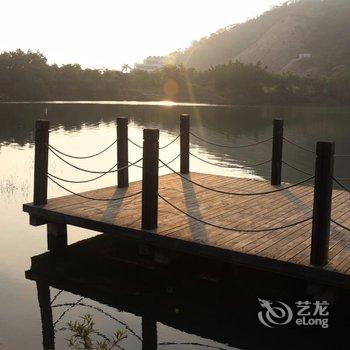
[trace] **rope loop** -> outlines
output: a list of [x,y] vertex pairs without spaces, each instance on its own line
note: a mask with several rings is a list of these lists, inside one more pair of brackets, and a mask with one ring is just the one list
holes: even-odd
[[234,149],[241,148],[249,147],[258,145],[269,141],[273,139],[272,137],[254,143],[242,145],[236,145],[232,146],[219,144],[206,140],[203,138],[191,132],[189,132],[189,134],[203,142],[219,147],[226,148]]
[[[178,154],[178,155],[168,162],[166,163],[167,165],[170,164],[176,160],[180,157],[180,154]],[[133,165],[136,167],[142,169],[143,167],[143,166],[135,164]],[[158,169],[160,169],[166,166],[164,165],[160,165],[162,166],[158,166]]]
[[298,168],[283,160],[282,159],[282,163],[287,166],[306,175],[310,176],[313,174],[311,173],[310,173]]
[[54,150],[49,147],[50,152],[52,152],[55,156],[68,165],[78,170],[89,173],[96,174],[101,174],[114,173],[134,165],[141,161],[143,159],[141,158],[135,162],[118,169],[114,169],[118,164],[117,162],[110,170],[104,171],[97,171],[85,169],[77,166],[69,162],[56,153]]
[[137,163],[141,161],[142,159],[142,158],[133,163],[129,162],[129,165],[124,166],[115,170],[112,170],[119,164],[112,165],[114,166],[107,171],[98,176],[91,179],[85,180],[70,180],[62,178],[50,173],[46,173],[50,176],[58,180],[69,183],[86,183],[94,181],[101,178],[106,175],[112,173],[113,173],[116,171],[121,171],[128,168],[132,166],[134,166],[138,167]]
[[161,195],[158,192],[158,196],[166,203],[170,206],[178,211],[194,220],[203,224],[224,230],[237,232],[244,233],[255,233],[268,232],[275,231],[288,228],[294,226],[304,223],[311,220],[312,219],[311,217],[289,224],[277,227],[270,228],[256,229],[246,229],[227,227],[221,226],[198,218],[188,213],[176,206]]
[[316,154],[316,152],[303,146],[302,146],[295,142],[283,136],[283,139],[287,142],[307,152],[314,154]]
[[160,146],[159,149],[164,149],[166,148],[175,142],[180,138],[180,135],[179,135],[167,144],[163,146]]
[[348,192],[350,192],[350,189],[340,182],[337,178],[333,177],[331,178],[343,189]]
[[56,181],[49,175],[48,174],[48,178],[59,187],[64,190],[72,194],[85,199],[99,201],[107,201],[107,202],[120,200],[130,198],[141,194],[142,192],[143,191],[139,191],[135,193],[128,195],[120,197],[112,198],[96,198],[88,196],[78,193],[74,192],[60,184]]
[[244,196],[252,196],[265,195],[283,191],[297,186],[307,182],[314,178],[314,176],[309,177],[297,183],[281,188],[274,190],[261,192],[249,193],[243,193],[231,192],[220,190],[215,189],[198,183],[177,172],[172,168],[161,160],[159,158],[159,161],[175,174],[187,181],[193,184],[206,190],[212,191],[217,193],[229,195]]
[[60,154],[69,158],[78,159],[87,159],[95,157],[103,153],[112,147],[118,140],[118,138],[115,140],[108,146],[102,150],[94,154],[86,156],[77,156],[68,154],[61,151],[53,146],[49,144],[48,147],[52,149],[56,152]]
[[345,230],[350,231],[350,228],[347,227],[343,225],[332,219],[331,218],[331,222],[336,225],[340,227]]
[[[167,144],[164,145],[159,147],[160,150],[163,149],[167,148],[169,146],[175,142],[180,138],[180,135],[177,136]],[[129,138],[128,137],[128,141],[135,146],[140,149],[143,149],[143,147],[135,142]]]

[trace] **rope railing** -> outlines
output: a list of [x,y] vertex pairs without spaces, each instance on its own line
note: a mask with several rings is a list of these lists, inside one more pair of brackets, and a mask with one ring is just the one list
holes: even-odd
[[204,189],[218,193],[227,195],[246,196],[252,196],[265,195],[279,192],[293,188],[309,181],[314,178],[314,176],[308,177],[308,178],[291,185],[277,189],[268,191],[258,192],[247,193],[233,192],[226,191],[215,189],[199,183],[190,179],[182,174],[176,171],[161,160],[159,158],[159,161],[163,164],[171,171],[175,174],[187,181],[195,185]]
[[289,143],[307,152],[314,154],[316,154],[316,152],[297,143],[284,136],[283,135],[283,140],[284,140]]
[[167,144],[159,147],[159,149],[164,149],[166,148],[175,142],[180,138],[180,135],[179,135],[176,137],[171,141]]
[[56,181],[51,177],[48,174],[48,178],[54,183],[62,189],[72,194],[85,199],[99,201],[115,201],[130,198],[141,194],[142,192],[143,191],[139,191],[135,193],[132,193],[132,194],[120,197],[113,198],[96,198],[84,195],[80,193],[77,193],[65,187]]
[[60,150],[49,144],[48,147],[52,149],[56,152],[66,157],[76,159],[87,159],[95,157],[103,153],[112,147],[118,140],[118,138],[117,138],[108,146],[102,150],[94,154],[86,156],[77,156],[66,153]]
[[[308,148],[297,143],[298,142],[293,141],[286,137],[283,137],[284,140],[289,143],[307,152],[315,154],[317,153],[315,151]],[[334,157],[339,158],[343,158],[350,157],[350,154],[334,154]]]
[[[92,182],[101,178],[110,173],[110,171],[108,171],[96,177],[90,179],[84,180],[71,180],[60,177],[55,175],[48,172],[47,175],[57,180],[68,183],[79,184],[85,183]],[[111,167],[111,170],[116,166],[114,165],[112,169]]]
[[350,189],[339,181],[337,178],[333,177],[332,176],[333,181],[337,184],[343,189],[348,192],[350,192]]
[[122,168],[117,169],[113,169],[119,164],[117,163],[110,169],[112,170],[102,171],[98,171],[86,169],[79,167],[69,162],[57,154],[53,149],[49,148],[50,152],[54,154],[55,156],[68,165],[78,170],[89,173],[96,174],[103,174],[114,173],[119,171],[130,167],[138,163],[143,159],[141,158],[134,162],[127,165]]
[[63,182],[72,183],[86,183],[94,181],[101,178],[106,175],[111,173],[115,173],[117,171],[121,171],[128,168],[132,166],[136,166],[136,164],[142,160],[142,158],[137,161],[132,163],[130,162],[129,161],[129,165],[124,166],[115,170],[113,170],[117,165],[118,163],[116,164],[111,168],[107,171],[98,176],[91,179],[83,180],[71,180],[62,178],[50,173],[46,173],[50,176],[54,178]]
[[252,168],[260,166],[267,164],[271,162],[271,159],[255,164],[248,164],[243,166],[224,164],[217,163],[211,162],[200,157],[196,155],[191,152],[189,152],[190,155],[199,160],[210,165],[211,165],[223,168],[243,169],[247,167]]
[[[177,156],[172,159],[168,162],[166,164],[168,165],[175,161],[176,160],[180,157],[180,154],[177,155]],[[135,164],[134,166],[141,169],[144,168],[140,165]],[[158,166],[159,169],[165,167],[165,165],[160,165],[162,166]]]
[[340,227],[345,230],[350,231],[350,228],[343,225],[335,220],[331,219],[331,222],[336,225]]
[[135,142],[129,138],[128,137],[128,141],[135,146],[140,149],[143,149],[143,147]]
[[82,301],[86,298],[82,297],[75,302],[76,303],[64,304],[57,304],[55,305],[51,304],[52,309],[53,308],[58,306],[56,305],[63,306],[68,306],[68,308],[64,311],[61,314],[53,324],[54,328],[66,314],[68,312],[76,306]]
[[272,137],[256,142],[248,144],[240,145],[225,145],[219,144],[206,140],[203,138],[191,132],[189,132],[190,135],[200,140],[201,141],[218,147],[235,149],[238,148],[243,148],[255,146],[269,141],[273,139]]
[[[315,151],[283,136],[283,119],[275,119],[273,125],[273,137],[259,141],[242,145],[221,144],[209,141],[191,132],[190,127],[189,115],[185,114],[180,117],[180,134],[163,146],[159,147],[159,129],[143,129],[143,137],[144,143],[140,145],[127,137],[127,120],[119,118],[118,134],[124,142],[118,142],[118,159],[123,166],[118,168],[118,163],[106,171],[98,171],[86,169],[76,165],[64,158],[72,156],[59,150],[48,144],[49,134],[49,122],[42,120],[36,122],[35,155],[35,168],[36,180],[34,186],[34,205],[45,205],[47,201],[47,184],[46,177],[62,189],[72,194],[89,200],[106,201],[114,201],[142,195],[141,228],[147,230],[157,229],[158,220],[158,197],[183,214],[193,219],[216,228],[239,232],[268,232],[283,229],[313,220],[312,242],[314,242],[310,259],[310,263],[315,266],[326,266],[329,257],[324,253],[329,250],[328,240],[320,240],[317,230],[329,236],[330,213],[333,181],[345,191],[350,193],[350,188],[342,182],[349,179],[333,178],[334,150],[334,142],[318,142]],[[261,196],[286,191],[314,180],[314,196],[313,217],[292,223],[276,227],[265,227],[247,229],[238,227],[227,227],[200,219],[180,208],[170,201],[159,194],[158,185],[159,181],[157,168],[166,168],[171,172],[185,181],[206,190],[223,195],[248,196]],[[208,186],[189,176],[190,170],[190,156],[205,163],[222,168],[252,168],[264,165],[271,162],[270,187],[259,186],[256,193],[246,187],[229,188],[216,185]],[[272,147],[271,159],[254,164],[238,165],[226,165],[190,152],[190,142],[191,136],[211,145],[232,149],[255,146],[273,140]],[[129,181],[127,168],[132,166],[143,168],[142,177],[142,191],[115,198],[92,198],[94,192],[77,193],[62,185],[61,182],[80,183],[87,183],[98,179],[106,174],[118,172],[117,184],[121,188],[127,188]],[[300,169],[297,165],[283,160],[283,145],[284,141],[316,156],[315,176],[307,170]],[[48,150],[66,164],[78,170],[99,175],[90,179],[84,180],[68,180],[48,172]],[[160,159],[158,153],[160,149],[164,149],[175,143],[180,138],[180,154],[166,163]],[[286,166],[307,176],[307,177],[293,184],[282,183],[282,166]],[[140,159],[133,163],[128,160],[128,142],[141,149],[146,157]],[[170,164],[180,157],[180,170],[176,171]],[[332,223],[347,230],[345,225],[332,219]],[[73,156],[77,159],[85,159],[100,154],[103,150],[93,155],[83,157]],[[339,154],[334,157],[348,157],[348,154]],[[137,164],[143,159],[143,164]],[[329,219],[323,221],[324,216]],[[301,215],[297,219],[305,217]]]
[[282,159],[282,163],[287,166],[290,167],[290,168],[295,170],[306,175],[309,175],[310,176],[314,174],[305,171],[287,162],[283,160]]
[[[168,143],[162,146],[159,146],[160,151],[162,149],[164,149],[166,148],[175,142],[180,138],[180,134],[178,135],[172,140]],[[128,141],[135,146],[140,149],[143,149],[143,146],[140,145],[135,142],[129,138],[128,137]]]
[[56,294],[52,299],[50,303],[51,306],[55,301],[56,301],[59,296],[63,291],[64,290],[59,290]]
[[189,213],[183,210],[175,205],[158,193],[159,199],[160,197],[163,201],[176,210],[196,221],[209,226],[220,229],[224,230],[237,232],[240,233],[257,233],[275,231],[288,228],[294,226],[304,223],[313,219],[311,217],[289,224],[277,227],[270,228],[254,229],[245,229],[239,228],[227,227],[212,223],[196,217]]
[[342,158],[349,157],[350,157],[350,153],[349,155],[347,154],[335,154],[334,157]]

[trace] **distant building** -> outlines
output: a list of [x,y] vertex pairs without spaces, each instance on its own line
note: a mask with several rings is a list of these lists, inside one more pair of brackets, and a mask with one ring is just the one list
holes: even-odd
[[165,66],[167,58],[164,56],[150,56],[143,60],[143,63],[135,63],[134,68],[136,70],[142,70],[150,72],[160,69]]

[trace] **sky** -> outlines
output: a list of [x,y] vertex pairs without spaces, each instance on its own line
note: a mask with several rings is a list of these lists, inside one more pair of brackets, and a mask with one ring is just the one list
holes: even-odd
[[0,27],[0,52],[18,49],[40,51],[48,58],[48,62],[58,64],[79,63],[82,67],[120,69],[125,62],[131,66],[136,62],[140,62],[149,55],[165,55],[178,49],[183,49],[189,46],[193,40],[197,40],[216,31],[221,28],[231,24],[243,22],[260,14],[274,6],[284,2],[280,0],[131,0],[124,1],[110,0],[1,0]]

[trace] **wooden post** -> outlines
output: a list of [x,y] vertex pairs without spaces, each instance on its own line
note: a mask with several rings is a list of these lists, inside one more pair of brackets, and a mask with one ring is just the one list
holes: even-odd
[[47,234],[48,250],[52,252],[58,252],[62,250],[66,247],[67,247],[67,226],[66,224],[58,223],[53,223],[51,222],[47,224]]
[[43,346],[43,350],[55,350],[55,334],[54,329],[52,312],[50,296],[50,290],[49,285],[43,282],[37,282],[37,292],[40,310],[42,326]]
[[315,178],[314,193],[313,216],[311,249],[310,264],[317,266],[325,266],[328,262],[329,243],[331,210],[332,201],[333,179],[334,157],[335,145],[331,142],[317,142],[316,153]]
[[142,350],[157,350],[157,321],[152,317],[144,315],[142,317]]
[[142,229],[154,229],[157,227],[158,211],[158,170],[159,148],[159,129],[143,129],[143,166],[142,189]]
[[188,174],[189,172],[189,140],[190,116],[187,114],[182,114],[180,117],[180,172],[184,174]]
[[118,139],[117,144],[117,150],[118,168],[127,167],[119,171],[118,172],[118,187],[128,187],[129,183],[128,168],[127,169],[128,163],[128,118],[122,117],[117,117],[117,135]]
[[271,179],[271,185],[280,185],[281,183],[282,160],[283,144],[283,119],[274,119],[273,126],[273,135],[272,152],[272,156]]
[[49,133],[49,120],[37,120],[35,124],[35,152],[34,175],[34,196],[33,205],[42,205],[47,204],[47,183],[48,161],[48,155]]

